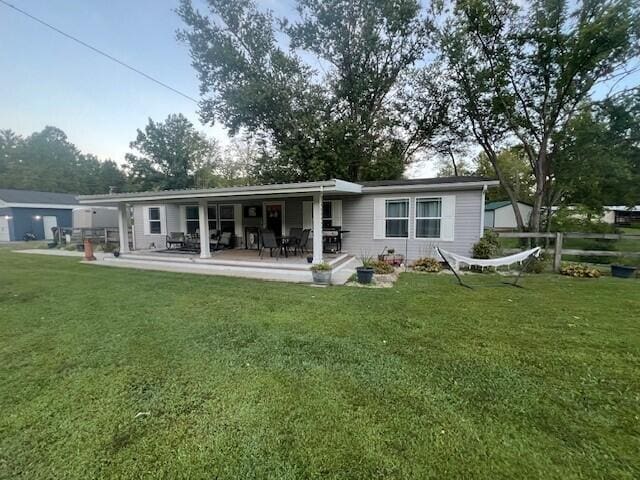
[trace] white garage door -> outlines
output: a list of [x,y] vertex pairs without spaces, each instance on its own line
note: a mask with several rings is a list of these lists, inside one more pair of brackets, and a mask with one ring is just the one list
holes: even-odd
[[57,217],[55,216],[43,216],[43,221],[44,233],[45,239],[49,240],[53,240],[53,236],[52,227],[57,227]]
[[9,233],[9,220],[3,216],[1,216],[0,219],[0,241],[8,241],[10,240]]

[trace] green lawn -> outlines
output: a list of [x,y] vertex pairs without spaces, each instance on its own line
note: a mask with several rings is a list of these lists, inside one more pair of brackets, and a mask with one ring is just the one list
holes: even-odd
[[0,478],[41,479],[141,478],[192,479],[283,479],[562,478],[640,478],[640,281],[611,279],[583,280],[548,275],[525,278],[526,290],[498,286],[490,275],[473,279],[491,286],[470,290],[455,286],[450,276],[403,274],[394,289],[321,288],[235,279],[82,266],[73,259],[14,254],[0,248]]

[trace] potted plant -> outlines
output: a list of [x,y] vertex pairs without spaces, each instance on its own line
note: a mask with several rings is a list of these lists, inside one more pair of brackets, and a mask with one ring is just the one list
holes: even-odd
[[620,259],[621,263],[619,264],[611,264],[611,273],[612,277],[623,278],[634,278],[637,267],[633,265],[633,260],[622,258]]
[[308,263],[311,264],[313,261],[313,255],[308,255],[306,258]]
[[323,262],[314,265],[311,267],[312,275],[314,283],[326,285],[330,283],[331,278],[332,268],[327,262]]
[[369,284],[372,282],[374,271],[374,263],[371,257],[365,256],[361,257],[362,266],[356,268],[357,282],[363,284]]

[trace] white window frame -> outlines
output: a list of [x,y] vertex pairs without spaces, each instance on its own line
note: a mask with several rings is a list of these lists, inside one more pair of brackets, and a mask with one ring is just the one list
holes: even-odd
[[[188,226],[189,222],[197,222],[198,224],[196,229],[195,232],[199,233],[200,226],[199,223],[199,206],[196,204],[191,204],[189,205],[184,205],[183,209],[184,217],[184,232],[188,234]],[[198,218],[196,220],[187,218],[187,209],[189,208],[195,208],[198,214]]]
[[[235,234],[236,230],[237,221],[236,214],[235,204],[217,204],[217,212],[218,230],[222,232],[222,222],[230,222],[232,219],[234,223],[234,227],[231,233]],[[233,219],[225,218],[224,220],[221,216],[221,207],[231,207],[233,214]]]
[[[414,240],[430,241],[442,239],[443,207],[443,199],[440,195],[435,197],[418,197],[414,198],[414,210],[415,214],[414,221]],[[439,220],[440,222],[439,237],[418,237],[418,220]],[[419,217],[418,212],[417,205],[419,201],[426,201],[432,201],[436,200],[440,202],[440,217]]]
[[[383,219],[384,225],[384,239],[391,240],[398,240],[407,239],[411,238],[411,198],[407,197],[392,197],[388,198],[384,198],[384,215]],[[407,236],[395,236],[389,237],[387,234],[387,220],[404,220],[407,219]],[[387,211],[386,207],[388,202],[401,202],[406,200],[407,204],[407,217],[387,217]]]
[[[165,209],[163,205],[145,205],[144,208],[144,231],[145,235],[155,236],[162,235],[166,235],[166,226]],[[160,222],[160,233],[151,233],[151,222]],[[150,209],[158,209],[159,215],[159,220],[152,220],[150,214]]]

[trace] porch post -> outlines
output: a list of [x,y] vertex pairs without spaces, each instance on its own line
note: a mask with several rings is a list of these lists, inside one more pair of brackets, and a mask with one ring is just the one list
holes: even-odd
[[199,220],[200,242],[200,258],[211,258],[210,249],[210,235],[208,219],[208,208],[206,199],[199,200]]
[[323,195],[322,192],[313,196],[313,263],[315,264],[322,263],[323,259],[323,249],[322,226],[322,213]]
[[119,248],[120,253],[130,253],[129,246],[128,232],[129,222],[129,215],[127,205],[126,203],[118,203],[118,226],[120,249]]

